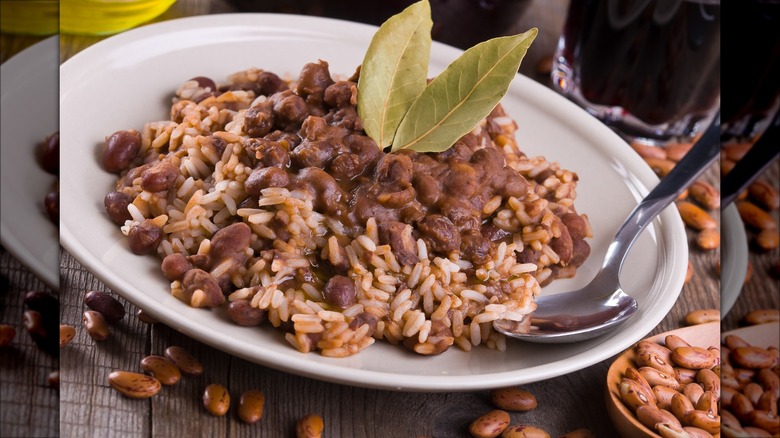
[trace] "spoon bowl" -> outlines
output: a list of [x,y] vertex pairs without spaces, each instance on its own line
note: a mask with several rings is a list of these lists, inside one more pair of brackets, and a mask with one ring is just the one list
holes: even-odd
[[620,228],[609,246],[601,268],[591,282],[579,290],[537,298],[535,311],[523,321],[496,320],[493,324],[494,328],[507,336],[526,341],[544,343],[561,343],[582,341],[601,335],[613,329],[631,317],[638,308],[637,302],[621,288],[619,275],[624,261],[631,247],[638,237],[661,212],[667,207],[718,158],[720,147],[720,129],[719,116],[714,121],[685,156],[635,208]]

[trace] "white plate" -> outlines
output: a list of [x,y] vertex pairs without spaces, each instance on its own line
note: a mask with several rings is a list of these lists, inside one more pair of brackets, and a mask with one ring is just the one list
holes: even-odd
[[744,225],[734,204],[722,210],[721,219],[721,295],[721,317],[725,318],[737,300],[743,287],[748,265],[748,243]]
[[59,239],[57,227],[50,221],[44,207],[44,199],[56,178],[42,169],[36,158],[36,148],[49,135],[58,130],[58,50],[59,38],[55,36],[46,39],[18,53],[0,66],[0,90],[2,90],[0,118],[0,174],[2,190],[0,198],[0,240],[6,249],[50,287],[57,289],[59,285]]
[[[571,345],[539,345],[510,342],[506,353],[476,347],[470,354],[454,348],[437,357],[422,357],[381,341],[352,358],[328,359],[317,354],[301,354],[287,344],[280,333],[269,328],[240,328],[214,312],[191,308],[171,296],[156,258],[132,256],[120,231],[103,213],[102,199],[115,183],[115,177],[101,170],[95,157],[105,136],[119,129],[141,129],[145,122],[167,118],[172,91],[189,78],[203,74],[223,82],[229,73],[253,67],[296,76],[304,64],[319,59],[329,61],[332,73],[350,75],[361,61],[376,27],[313,17],[264,14],[242,14],[195,17],[155,24],[112,37],[76,55],[61,67],[61,130],[63,154],[61,243],[85,266],[123,296],[167,324],[195,338],[234,355],[289,372],[335,382],[386,389],[438,391],[469,390],[538,381],[581,369],[617,354],[652,330],[672,307],[682,287],[687,265],[687,241],[681,220],[675,209],[668,209],[638,241],[625,266],[624,287],[639,300],[639,312],[617,332],[595,340]],[[636,203],[658,180],[647,165],[613,132],[561,96],[527,78],[518,75],[503,103],[519,124],[518,141],[531,155],[543,155],[580,174],[576,206],[590,217],[596,238],[592,240],[593,254],[575,279],[554,282],[544,293],[573,289],[587,282],[596,271],[615,232]],[[460,51],[434,42],[431,59],[431,74],[438,73],[459,55]]]

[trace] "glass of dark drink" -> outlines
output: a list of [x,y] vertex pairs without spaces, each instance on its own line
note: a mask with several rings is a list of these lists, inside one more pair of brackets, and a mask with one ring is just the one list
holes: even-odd
[[722,87],[722,99],[721,112],[723,141],[751,142],[761,135],[780,107],[780,0],[745,0],[728,5],[723,23],[723,30],[730,44],[724,44],[723,51],[724,65],[734,66],[727,70]]
[[[513,33],[513,27],[530,5],[533,0],[430,0],[431,12],[433,22],[432,39],[466,50],[476,44],[488,39]],[[343,19],[381,26],[384,21],[417,1],[412,0],[227,0],[240,11],[290,13],[320,16]]]
[[555,88],[630,141],[642,141],[656,145],[691,140],[708,126],[720,107],[720,37],[721,13],[719,0],[571,0],[564,27],[554,59],[552,77]]

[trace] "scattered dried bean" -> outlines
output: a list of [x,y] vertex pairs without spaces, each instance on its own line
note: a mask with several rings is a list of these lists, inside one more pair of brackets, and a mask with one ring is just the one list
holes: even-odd
[[498,408],[509,411],[526,411],[531,410],[537,407],[537,401],[535,396],[531,393],[522,389],[514,387],[510,387],[508,388],[503,388],[495,389],[490,392],[491,403]]
[[703,207],[708,210],[716,210],[720,208],[720,193],[710,184],[702,180],[696,180],[689,188],[689,195]]
[[500,434],[501,438],[550,438],[550,435],[544,430],[534,426],[522,424],[520,425],[510,425]]
[[780,193],[776,188],[764,181],[758,180],[752,183],[748,188],[748,192],[750,197],[764,208],[770,211],[780,208]]
[[47,378],[47,382],[50,387],[57,389],[59,389],[60,385],[60,375],[59,370],[51,371]]
[[203,371],[203,366],[198,360],[182,347],[172,346],[166,349],[165,356],[179,368],[183,373],[195,376],[200,375]]
[[747,323],[751,325],[767,323],[772,322],[776,322],[780,321],[780,310],[774,309],[760,309],[749,312],[744,318]]
[[141,368],[159,380],[161,384],[168,385],[175,385],[181,378],[181,371],[175,364],[165,357],[157,355],[151,355],[142,359],[141,364]]
[[93,310],[88,310],[83,313],[82,322],[88,333],[95,341],[102,341],[107,340],[110,334],[108,325],[102,314]]
[[767,229],[759,231],[755,238],[755,245],[763,251],[769,251],[778,248],[780,245],[780,232],[776,229]]
[[83,300],[85,305],[91,309],[102,314],[106,321],[110,323],[114,323],[122,319],[125,314],[125,308],[118,300],[106,292],[100,291],[88,291],[85,295]]
[[742,201],[737,203],[737,209],[743,222],[747,225],[755,229],[760,230],[775,229],[777,228],[777,224],[770,214],[754,204],[748,201]]
[[76,332],[75,327],[68,325],[60,325],[60,347],[65,345],[72,341],[75,336]]
[[685,317],[685,322],[689,325],[695,325],[718,321],[721,319],[720,311],[716,309],[702,309],[689,312]]
[[308,414],[299,420],[296,425],[296,438],[320,438],[324,429],[324,421],[322,417],[316,414]]
[[695,241],[697,245],[700,249],[705,251],[709,251],[717,249],[720,245],[720,230],[713,228],[707,228],[709,229],[704,229],[698,232],[696,236]]
[[510,418],[509,414],[505,411],[501,410],[493,410],[477,418],[470,423],[469,430],[470,434],[476,438],[493,438],[497,437],[509,426]]
[[264,394],[258,390],[248,390],[242,394],[239,401],[238,414],[239,418],[245,423],[252,424],[262,419],[265,400]]
[[108,379],[109,384],[122,394],[131,398],[148,398],[158,393],[161,388],[161,383],[154,377],[143,374],[124,371],[115,371],[109,374]]
[[136,317],[141,321],[148,324],[154,324],[159,322],[141,309],[139,309],[136,314]]
[[717,228],[717,223],[713,217],[703,209],[688,201],[677,202],[677,208],[685,224],[696,230],[701,230],[711,228]]
[[13,326],[6,324],[0,324],[0,347],[5,347],[11,344],[16,335],[16,330]]
[[228,411],[230,404],[230,394],[224,386],[219,384],[210,384],[205,389],[202,397],[204,406],[209,413],[216,416],[224,416]]

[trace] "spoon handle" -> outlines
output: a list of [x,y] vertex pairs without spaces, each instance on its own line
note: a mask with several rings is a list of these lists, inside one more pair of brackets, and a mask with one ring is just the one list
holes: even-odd
[[690,150],[643,200],[638,204],[618,231],[613,242],[609,245],[602,270],[614,269],[618,275],[626,255],[637,238],[656,216],[668,206],[714,162],[719,155],[720,145],[720,118],[718,114],[705,132]]

